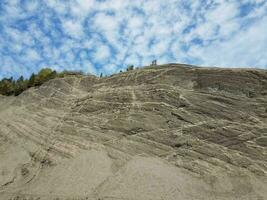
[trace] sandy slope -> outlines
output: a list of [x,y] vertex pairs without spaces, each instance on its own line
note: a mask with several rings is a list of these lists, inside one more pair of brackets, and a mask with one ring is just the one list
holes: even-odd
[[105,78],[73,76],[52,80],[37,88],[31,88],[17,97],[0,97],[0,199],[145,199],[183,200],[190,199],[255,199],[262,200],[267,198],[267,84],[267,72],[263,70],[200,68],[182,65],[171,64],[130,71]]

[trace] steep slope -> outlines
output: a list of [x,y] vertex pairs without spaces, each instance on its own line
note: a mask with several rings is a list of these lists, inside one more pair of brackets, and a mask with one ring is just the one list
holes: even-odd
[[31,88],[17,97],[0,97],[0,199],[154,199],[174,200],[183,199],[228,199],[265,199],[267,195],[267,70],[238,69],[201,68],[185,65],[169,64],[152,67],[147,67],[115,75],[105,78],[74,76],[52,80],[37,88]]

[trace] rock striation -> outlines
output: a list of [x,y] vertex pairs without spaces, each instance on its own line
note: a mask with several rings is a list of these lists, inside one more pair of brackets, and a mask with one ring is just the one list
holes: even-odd
[[8,97],[0,96],[0,199],[20,200],[81,199],[170,200],[202,200],[215,199],[224,200],[249,199],[262,200],[267,199],[267,71],[254,69],[204,68],[179,64],[168,64],[137,69],[103,78],[92,76],[71,76],[51,80],[37,88],[31,88],[16,97]]

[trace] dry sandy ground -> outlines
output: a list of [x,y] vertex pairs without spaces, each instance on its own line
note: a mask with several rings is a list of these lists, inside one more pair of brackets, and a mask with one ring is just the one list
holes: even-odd
[[170,200],[207,200],[211,199],[228,200],[267,200],[267,72],[263,70],[202,68],[173,64],[169,64],[126,72],[104,78],[73,76],[52,80],[37,88],[31,88],[17,97],[8,97],[0,96],[0,199],[20,200],[81,199]]

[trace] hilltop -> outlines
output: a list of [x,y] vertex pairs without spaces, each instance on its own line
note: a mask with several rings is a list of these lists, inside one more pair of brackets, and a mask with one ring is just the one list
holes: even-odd
[[200,200],[215,199],[224,200],[235,199],[256,199],[263,200],[267,195],[267,70],[198,67],[180,64],[166,64],[127,71],[107,77],[76,75],[54,78],[37,87],[31,87],[17,96],[0,96],[0,199],[122,199],[145,200],[150,199],[179,200],[196,199]]

